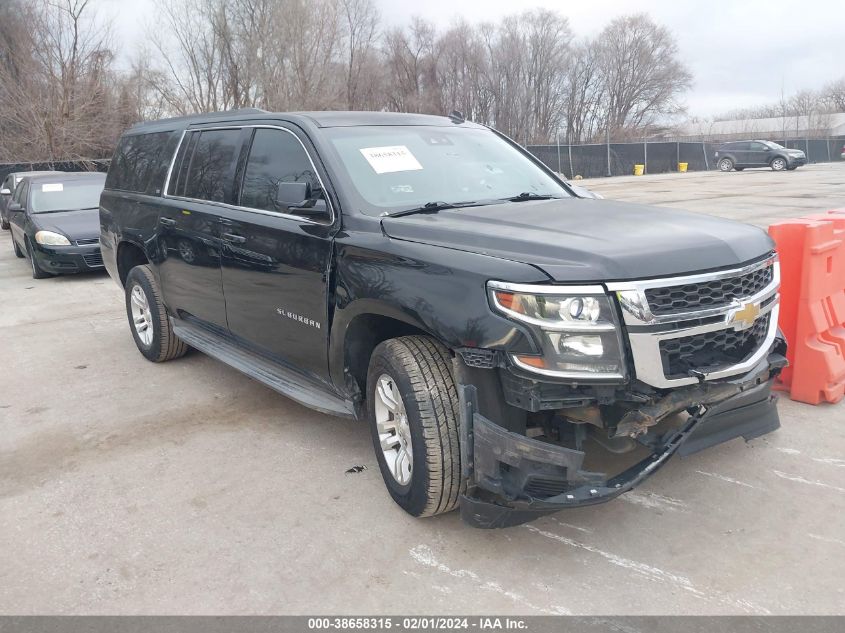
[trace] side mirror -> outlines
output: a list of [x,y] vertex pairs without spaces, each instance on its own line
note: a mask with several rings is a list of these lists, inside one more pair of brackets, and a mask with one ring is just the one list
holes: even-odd
[[12,201],[8,206],[7,211],[9,213],[23,212],[23,209],[20,203]]
[[304,182],[279,182],[277,188],[276,198],[275,202],[282,207],[299,207],[305,205],[310,197],[311,193],[309,184]]
[[1,190],[0,188],[0,195],[2,195],[6,196],[11,195],[11,193],[10,189],[6,188],[2,188]]
[[314,198],[310,184],[303,182],[279,182],[277,188],[276,198],[275,202],[279,207],[286,208],[295,215],[316,216],[327,215],[328,210],[325,200],[321,198]]

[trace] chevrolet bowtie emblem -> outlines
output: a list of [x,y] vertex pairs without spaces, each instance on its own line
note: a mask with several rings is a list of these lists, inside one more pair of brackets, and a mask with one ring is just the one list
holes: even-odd
[[759,304],[747,303],[734,313],[730,323],[738,330],[742,330],[750,328],[753,325],[760,313],[760,308]]

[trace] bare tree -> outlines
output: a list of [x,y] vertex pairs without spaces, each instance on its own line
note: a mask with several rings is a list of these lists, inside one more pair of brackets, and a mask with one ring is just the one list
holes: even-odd
[[608,125],[618,136],[631,129],[637,130],[649,125],[662,116],[676,115],[683,110],[677,98],[691,86],[692,76],[678,58],[678,47],[672,35],[668,29],[655,23],[645,13],[614,19],[599,35],[597,41],[600,67],[606,91]]
[[3,87],[0,120],[5,130],[13,131],[4,150],[14,160],[48,160],[103,156],[110,151],[121,125],[116,106],[117,96],[114,90],[113,58],[108,27],[96,24],[89,0],[35,0],[28,3],[8,3],[3,7],[8,13],[1,22],[14,30],[5,40],[0,66],[0,83]]
[[362,105],[373,103],[373,87],[378,82],[374,72],[377,67],[375,60],[380,18],[379,13],[372,0],[339,0],[342,17],[345,52],[346,56],[345,90],[346,94],[346,107],[350,110],[360,109]]

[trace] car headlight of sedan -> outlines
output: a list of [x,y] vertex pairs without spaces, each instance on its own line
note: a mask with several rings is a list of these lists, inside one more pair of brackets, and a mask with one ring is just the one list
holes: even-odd
[[71,243],[66,236],[50,231],[43,230],[41,231],[37,231],[35,235],[35,239],[38,244],[54,246],[69,246]]
[[601,286],[536,286],[492,281],[487,283],[490,300],[495,310],[530,327],[541,347],[541,355],[512,354],[511,358],[516,365],[526,370],[545,375],[578,380],[623,380],[625,376],[621,334],[614,305]]

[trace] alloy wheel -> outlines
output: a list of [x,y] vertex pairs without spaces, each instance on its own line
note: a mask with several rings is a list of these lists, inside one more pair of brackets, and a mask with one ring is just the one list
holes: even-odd
[[131,307],[133,327],[142,343],[146,346],[151,346],[153,338],[153,323],[148,301],[146,295],[140,285],[136,285],[132,288],[131,295]]
[[394,479],[401,485],[408,485],[411,481],[413,466],[412,442],[410,428],[404,403],[395,380],[387,374],[382,374],[376,382],[375,407],[375,418],[381,450],[386,464]]

